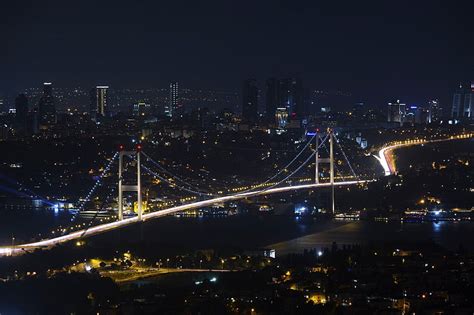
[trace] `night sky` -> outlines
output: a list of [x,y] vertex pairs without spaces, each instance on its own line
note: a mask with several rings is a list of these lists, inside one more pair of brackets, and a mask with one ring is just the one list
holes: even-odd
[[97,84],[109,84],[114,87],[165,87],[170,80],[178,80],[183,87],[240,90],[241,81],[248,77],[256,77],[262,84],[266,78],[272,76],[301,76],[307,88],[341,89],[369,101],[380,102],[396,97],[415,103],[433,97],[449,100],[457,83],[463,80],[474,80],[474,1],[296,1],[257,0],[249,1],[119,1],[64,1],[16,1],[0,2],[0,91],[9,92],[27,87],[41,86],[42,81],[53,81],[56,86],[70,87],[79,85],[87,87]]

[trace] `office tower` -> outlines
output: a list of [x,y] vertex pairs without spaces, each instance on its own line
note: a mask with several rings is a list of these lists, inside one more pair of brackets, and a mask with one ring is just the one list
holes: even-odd
[[102,85],[98,86],[90,91],[90,112],[92,119],[96,119],[100,117],[105,117],[107,114],[109,109],[107,104],[108,100],[108,92],[109,86]]
[[405,119],[406,113],[406,106],[404,103],[400,103],[400,100],[396,100],[396,101],[388,103],[388,122],[394,122],[398,123],[402,126]]
[[242,97],[242,116],[244,120],[251,122],[256,122],[257,118],[258,104],[258,90],[257,85],[255,79],[248,79],[243,82]]
[[470,83],[470,87],[465,95],[464,102],[464,106],[463,117],[466,118],[470,119],[474,119],[474,113],[473,115],[474,107],[474,81]]
[[472,82],[470,86],[466,85],[459,85],[454,94],[451,115],[452,118],[461,119],[474,119],[474,115],[472,113],[474,109],[474,82]]
[[19,131],[25,132],[27,128],[28,110],[28,99],[26,95],[24,94],[20,94],[16,97],[15,102],[16,115],[15,117],[16,125],[15,123],[16,127]]
[[423,124],[428,123],[429,119],[429,109],[421,107],[421,106],[412,105],[408,107],[407,106],[404,121],[405,123],[416,124]]
[[453,101],[452,106],[451,117],[454,118],[460,118],[462,111],[462,101],[464,93],[464,89],[462,85],[459,85],[459,86],[456,90],[453,96]]
[[169,117],[173,117],[179,105],[179,91],[178,82],[171,82],[169,88],[169,98],[167,106],[165,106],[165,115]]
[[286,107],[282,107],[284,108],[277,108],[275,113],[274,118],[276,122],[276,124],[279,129],[283,129],[287,126],[288,122],[288,112]]
[[442,119],[443,115],[443,110],[438,100],[437,99],[433,99],[428,102],[428,112],[429,110],[428,117],[428,123],[433,123],[438,122]]
[[276,78],[269,78],[266,82],[266,101],[265,99],[266,105],[265,109],[266,113],[266,117],[268,121],[272,121],[275,117],[276,112],[280,105],[279,82]]
[[145,102],[138,102],[134,104],[133,107],[132,111],[134,116],[139,117],[143,117],[148,115],[151,114],[151,105]]
[[48,82],[43,83],[43,93],[40,99],[38,104],[39,110],[39,122],[40,126],[46,128],[56,123],[56,111],[54,99],[52,91],[52,83]]
[[286,107],[291,118],[302,117],[306,115],[306,110],[304,105],[303,88],[301,79],[291,78],[286,78],[281,80],[279,86],[280,99],[280,103],[279,107]]

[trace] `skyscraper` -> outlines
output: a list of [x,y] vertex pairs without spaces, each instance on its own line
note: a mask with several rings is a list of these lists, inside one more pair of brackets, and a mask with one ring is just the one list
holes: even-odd
[[443,110],[438,100],[437,99],[433,99],[428,102],[428,108],[429,112],[428,117],[428,123],[432,123],[439,122],[443,116]]
[[268,121],[274,121],[276,112],[280,105],[280,104],[279,81],[275,78],[269,78],[266,82],[266,96],[265,105],[266,117]]
[[394,122],[399,123],[401,126],[405,120],[406,112],[406,104],[402,103],[400,103],[400,100],[396,100],[396,101],[388,103],[388,117],[387,121],[390,122]]
[[276,124],[279,129],[283,129],[287,126],[288,122],[288,115],[287,108],[283,107],[284,108],[277,108],[275,113],[274,118],[276,122]]
[[18,131],[22,132],[26,132],[27,128],[28,110],[28,99],[26,95],[24,94],[20,94],[16,97],[15,102],[16,113],[15,118],[16,124],[15,124]]
[[56,123],[56,111],[54,99],[52,91],[52,83],[46,81],[43,85],[43,94],[40,99],[38,104],[39,110],[39,123],[41,127],[46,128]]
[[257,84],[255,79],[248,79],[243,82],[242,97],[242,116],[244,120],[251,122],[257,122],[258,102],[258,89]]
[[90,113],[92,118],[95,119],[106,116],[106,115],[108,111],[107,105],[108,97],[107,97],[109,86],[105,86],[104,85],[100,86],[96,86],[96,88],[91,90],[90,95]]
[[178,82],[171,82],[169,88],[169,97],[168,104],[165,108],[165,115],[169,117],[173,117],[174,114],[179,105],[179,89]]
[[303,96],[303,89],[302,80],[295,78],[286,78],[281,80],[280,81],[279,87],[280,103],[279,107],[286,107],[291,118],[302,117],[306,115],[306,111],[304,107]]
[[474,82],[472,82],[470,86],[466,85],[459,85],[459,88],[455,92],[453,97],[453,101],[451,114],[452,118],[461,119],[474,119],[473,111],[474,109]]

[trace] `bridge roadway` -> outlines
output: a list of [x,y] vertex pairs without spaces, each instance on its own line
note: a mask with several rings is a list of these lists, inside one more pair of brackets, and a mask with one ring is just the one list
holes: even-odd
[[431,140],[421,139],[409,140],[398,142],[392,145],[387,146],[380,149],[377,156],[375,156],[383,168],[385,176],[391,175],[396,173],[396,166],[393,160],[391,153],[393,150],[401,148],[410,146],[449,141],[456,140],[468,139],[474,137],[474,133],[466,133],[453,136],[446,138],[437,139]]
[[[61,236],[30,243],[23,244],[12,246],[6,246],[0,247],[0,256],[13,255],[21,254],[29,250],[40,248],[46,248],[70,241],[99,234],[105,232],[120,228],[139,222],[137,217],[126,218],[120,221],[116,221],[95,226],[86,229],[80,230]],[[173,207],[158,211],[143,214],[142,219],[144,221],[164,216],[186,210],[199,208],[223,202],[227,202],[257,196],[291,191],[324,187],[330,187],[331,183],[320,183],[318,184],[309,184],[257,190],[249,192],[239,193],[232,195],[214,198],[196,202]],[[368,180],[360,180],[356,181],[343,181],[334,183],[335,186],[342,186],[362,184],[370,181]]]

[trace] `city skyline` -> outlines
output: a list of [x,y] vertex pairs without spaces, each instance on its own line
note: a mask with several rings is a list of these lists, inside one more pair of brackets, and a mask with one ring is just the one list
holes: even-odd
[[[1,51],[0,91],[4,93],[46,81],[56,82],[57,86],[94,86],[100,82],[117,87],[166,86],[171,78],[177,78],[181,85],[195,88],[238,89],[244,79],[254,77],[263,82],[270,77],[301,77],[307,85],[325,89],[349,90],[357,97],[376,102],[387,102],[386,95],[402,97],[420,103],[425,97],[445,100],[442,95],[452,95],[453,86],[472,79],[473,65],[471,58],[473,50],[472,40],[465,40],[473,37],[468,14],[472,9],[472,3],[467,1],[443,4],[427,2],[387,4],[363,3],[338,5],[332,4],[277,2],[264,1],[257,3],[243,2],[229,6],[223,3],[211,2],[190,5],[183,2],[158,4],[143,3],[130,6],[120,2],[93,4],[94,10],[89,10],[91,3],[84,1],[67,11],[59,1],[53,0],[40,5],[25,1],[0,5],[3,12],[8,13],[4,20],[6,26],[0,31],[7,48]],[[32,47],[42,47],[40,52]],[[246,19],[239,18],[246,13]]]

